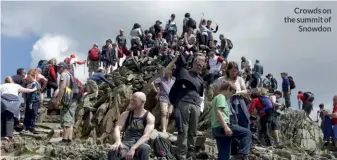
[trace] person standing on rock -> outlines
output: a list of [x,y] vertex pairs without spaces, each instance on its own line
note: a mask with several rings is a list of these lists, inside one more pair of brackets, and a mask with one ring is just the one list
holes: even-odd
[[[59,143],[64,144],[70,144],[72,141],[73,129],[75,118],[75,113],[77,106],[75,99],[73,98],[69,105],[65,106],[61,106],[60,112],[61,126],[63,129],[63,135],[62,133],[63,138],[61,142]],[[65,92],[66,88],[68,88],[72,89],[72,87],[74,82],[72,81],[73,77],[72,78],[73,75],[69,72],[70,66],[63,62],[62,62],[57,65],[59,76],[60,74],[59,83],[58,81],[59,86],[57,90],[54,92],[54,96],[53,99],[57,99],[55,102],[55,106],[59,106],[59,104]]]
[[325,114],[331,118],[333,127],[333,136],[335,147],[337,147],[337,96],[336,94],[333,98],[333,109],[332,114]]
[[[273,104],[271,100],[267,97],[268,91],[265,89],[263,89],[259,92],[254,93],[256,94],[257,98],[252,99],[251,106],[250,104],[249,111],[249,115],[250,113],[251,115],[256,108],[257,113],[259,116],[260,117],[261,135],[264,139],[265,141],[265,145],[268,146],[272,146],[271,137],[269,133],[268,127],[271,123],[273,114]],[[272,130],[278,130],[277,126],[272,126]]]
[[5,78],[5,84],[0,85],[1,101],[1,138],[4,139],[9,140],[7,141],[12,142],[14,127],[14,121],[19,118],[20,106],[19,92],[22,93],[30,93],[36,91],[37,89],[36,87],[32,89],[24,88],[21,85],[14,83],[12,77],[9,76]]
[[98,90],[98,85],[99,85],[103,82],[108,83],[111,88],[115,86],[115,85],[106,78],[105,79],[104,73],[105,69],[101,67],[99,68],[98,68],[97,72],[90,76],[86,84],[86,93],[84,93],[85,97],[96,98],[97,98],[99,89]]
[[90,49],[88,53],[87,64],[89,72],[89,78],[95,71],[96,73],[98,69],[101,65],[100,59],[101,59],[100,55],[100,50],[98,49],[98,45],[96,44],[95,43],[91,49]]
[[27,77],[27,81],[28,87],[26,88],[37,88],[38,90],[31,93],[27,94],[26,103],[26,107],[25,111],[24,122],[25,130],[28,131],[33,132],[31,133],[36,134],[35,128],[35,124],[38,117],[38,110],[40,107],[40,99],[41,101],[40,91],[41,87],[38,81],[37,80],[38,74],[35,69],[31,69],[28,73]]
[[288,74],[284,72],[281,73],[282,81],[282,90],[285,102],[285,105],[287,108],[291,107],[291,103],[290,96],[291,92],[289,79],[288,78]]
[[228,103],[227,99],[230,99],[232,95],[236,92],[235,86],[228,82],[224,82],[221,86],[219,90],[220,92],[212,101],[211,120],[212,132],[216,140],[217,146],[218,152],[219,150],[218,157],[219,160],[229,160],[231,153],[230,147],[231,149],[231,144],[232,138],[240,139],[239,143],[239,147],[237,153],[238,153],[235,157],[235,159],[241,159],[248,160],[248,155],[250,152],[251,137],[252,137],[250,130],[247,129],[235,124],[230,124],[230,107]]
[[[115,142],[114,144],[109,146],[108,160],[119,160],[123,159],[130,160],[134,159],[134,157],[138,160],[149,160],[149,155],[151,151],[151,146],[147,143],[154,129],[155,117],[148,111],[144,109],[144,105],[146,101],[146,95],[142,92],[137,92],[132,95],[130,106],[130,111],[126,111],[122,113],[118,119],[117,124],[114,130],[113,134]],[[122,137],[120,136],[122,131],[124,132]]]
[[[192,64],[192,68],[189,72],[186,68],[189,64],[187,64],[184,54],[181,54],[175,58],[176,64],[176,68],[173,76],[176,77],[176,80],[170,91],[169,96],[170,101],[174,107],[174,112],[176,125],[178,133],[177,142],[178,149],[177,156],[178,159],[183,160],[187,159],[187,153],[189,153],[189,158],[195,158],[195,143],[197,132],[197,127],[199,119],[200,113],[200,105],[202,101],[201,97],[203,96],[204,90],[204,80],[200,75],[202,70],[206,63],[205,58],[200,52],[194,58]],[[190,56],[190,52],[186,52],[186,56]]]
[[278,119],[279,113],[277,111],[279,108],[283,106],[284,105],[280,103],[279,100],[282,96],[282,92],[278,90],[276,90],[269,98],[271,101],[273,105],[273,110],[271,118],[271,125],[272,133],[274,136],[274,141],[276,145],[280,145],[279,134],[279,128],[280,126],[279,121],[279,117]]
[[159,103],[160,101],[161,117],[161,122],[162,132],[166,132],[170,114],[172,114],[173,107],[171,103],[170,104],[169,95],[170,91],[175,81],[175,79],[176,78],[172,77],[172,70],[166,69],[164,75],[165,76],[157,78],[153,83],[152,81],[153,89],[158,93]]

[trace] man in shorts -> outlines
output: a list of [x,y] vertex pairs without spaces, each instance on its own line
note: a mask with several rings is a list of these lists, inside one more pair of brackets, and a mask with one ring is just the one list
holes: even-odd
[[[63,138],[61,142],[59,143],[64,144],[71,144],[72,140],[73,128],[75,121],[75,113],[77,106],[76,100],[74,99],[73,99],[70,104],[65,106],[66,105],[61,106],[60,112],[61,126],[63,129]],[[71,75],[68,70],[70,66],[63,62],[62,62],[57,65],[58,69],[58,73],[60,74],[59,82],[58,83],[59,87],[58,88],[54,93],[55,94],[53,98],[58,98],[55,102],[58,107],[60,102],[63,96],[64,92],[67,87],[71,89]]]

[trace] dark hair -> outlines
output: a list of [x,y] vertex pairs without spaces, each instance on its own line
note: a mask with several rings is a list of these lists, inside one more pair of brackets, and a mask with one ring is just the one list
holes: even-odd
[[302,94],[303,92],[302,91],[298,91],[298,94]]
[[142,27],[137,23],[134,24],[132,29],[136,29]]
[[175,17],[175,14],[171,14],[171,17]]
[[226,69],[226,73],[225,73],[227,77],[228,79],[229,77],[229,70],[233,68],[233,67],[239,69],[238,66],[238,64],[236,62],[232,61],[230,62],[229,62]]
[[275,90],[274,93],[274,95],[280,95],[282,98],[282,92],[278,90]]
[[107,42],[112,43],[112,41],[113,40],[110,39],[106,40],[106,42],[107,44]]
[[16,72],[18,76],[19,75],[22,75],[24,70],[24,68],[18,68]]
[[319,106],[320,108],[325,106],[324,105],[322,102],[320,105],[319,103]]
[[190,18],[190,13],[185,13],[185,17],[188,18]]

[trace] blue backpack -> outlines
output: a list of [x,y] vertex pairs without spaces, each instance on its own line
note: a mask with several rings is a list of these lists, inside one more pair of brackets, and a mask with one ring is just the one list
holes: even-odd
[[268,96],[262,96],[258,97],[262,105],[263,105],[263,109],[262,109],[259,111],[258,112],[259,114],[263,113],[267,113],[266,114],[271,111],[272,111],[273,107],[273,105],[271,101]]
[[42,70],[45,65],[49,63],[48,62],[47,60],[40,60],[38,63],[37,69],[38,68],[40,68]]

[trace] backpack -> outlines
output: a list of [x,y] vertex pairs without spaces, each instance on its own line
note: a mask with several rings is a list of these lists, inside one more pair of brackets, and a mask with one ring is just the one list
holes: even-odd
[[166,160],[176,160],[176,159],[172,153],[171,154],[172,147],[171,147],[172,145],[170,141],[169,140],[158,135],[153,141],[152,143],[152,147],[154,151],[156,157],[159,158],[166,158]]
[[196,23],[197,24],[195,20],[191,18],[189,18],[187,25],[187,26],[192,28],[195,29],[196,29],[196,25],[197,27]]
[[277,89],[278,88],[277,84],[278,84],[276,79],[275,78],[271,78],[271,88],[273,89]]
[[233,44],[231,40],[229,39],[227,39],[228,48],[230,51],[233,47]]
[[149,28],[149,33],[152,33],[150,34],[155,35],[155,30],[154,25]]
[[50,65],[46,64],[47,65],[44,65],[42,69],[41,68],[42,72],[41,74],[47,78],[51,77],[50,76],[50,68],[49,70]]
[[96,48],[92,48],[89,52],[88,60],[89,59],[91,61],[98,61],[99,59],[99,50]]
[[288,76],[289,81],[290,85],[290,88],[291,90],[296,88],[296,86],[294,81],[292,77],[290,76]]
[[303,93],[305,100],[307,100],[311,102],[315,101],[314,100],[314,94],[310,92],[305,92]]
[[64,91],[64,93],[61,99],[61,103],[60,101],[61,107],[68,106],[71,104],[73,97],[72,91],[71,88],[67,87],[66,87]]
[[258,112],[259,114],[264,113],[269,114],[267,113],[273,109],[273,105],[271,101],[268,96],[259,96],[258,98],[262,105],[263,105],[263,109],[262,109],[259,111]]
[[40,60],[38,63],[37,69],[38,68],[40,68],[42,70],[44,66],[48,64],[48,61],[46,60]]

